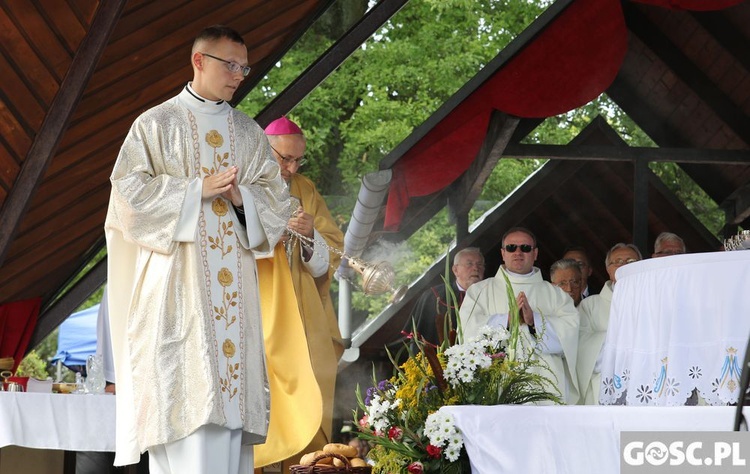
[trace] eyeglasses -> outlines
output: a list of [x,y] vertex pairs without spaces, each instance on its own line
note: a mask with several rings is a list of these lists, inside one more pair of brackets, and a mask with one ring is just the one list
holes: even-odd
[[608,265],[618,266],[618,267],[638,261],[639,260],[632,258],[628,258],[630,259],[620,259],[614,260],[609,262]]
[[243,66],[236,62],[223,59],[213,55],[201,52],[200,54],[225,63],[228,70],[233,73],[241,72],[243,77],[247,77],[251,70],[251,66]]
[[466,262],[464,263],[458,264],[458,265],[469,268],[473,267],[478,268],[484,268],[485,264],[481,262]]
[[655,252],[654,255],[660,255],[669,256],[683,254],[684,252],[677,250],[662,250],[664,251]]
[[295,165],[298,167],[300,167],[306,163],[307,159],[303,156],[297,158],[287,157],[283,155],[277,150],[272,146],[270,145],[273,151],[281,158],[282,162],[286,165]]
[[580,280],[563,280],[553,284],[558,287],[564,287],[568,286],[572,288],[579,288],[581,283]]
[[520,249],[523,253],[527,253],[531,252],[534,248],[532,245],[526,244],[517,245],[515,244],[508,244],[504,247],[506,251],[510,253],[514,253],[516,250],[520,248]]

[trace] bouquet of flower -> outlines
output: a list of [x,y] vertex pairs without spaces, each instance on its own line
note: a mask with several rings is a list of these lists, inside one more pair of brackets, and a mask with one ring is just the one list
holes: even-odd
[[[534,403],[544,401],[561,402],[558,394],[550,392],[551,381],[535,369],[542,364],[527,351],[516,351],[519,342],[518,309],[511,303],[510,331],[502,327],[484,327],[479,336],[455,345],[452,338],[447,338],[441,346],[432,345],[424,341],[417,341],[418,352],[411,354],[390,379],[377,382],[367,390],[364,397],[358,388],[357,396],[362,416],[355,410],[360,432],[359,437],[373,444],[369,457],[375,462],[373,470],[374,474],[417,473],[455,473],[470,472],[461,434],[455,426],[451,415],[440,410],[445,405],[486,405]],[[513,295],[510,283],[506,278],[509,295]],[[517,352],[524,357],[516,357]]]

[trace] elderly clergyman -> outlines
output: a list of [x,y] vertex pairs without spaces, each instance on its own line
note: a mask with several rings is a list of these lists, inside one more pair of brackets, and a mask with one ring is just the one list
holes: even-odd
[[583,300],[579,307],[580,321],[579,344],[577,363],[577,375],[579,383],[580,395],[579,404],[592,405],[598,404],[600,379],[602,349],[605,341],[608,326],[611,302],[616,281],[616,270],[622,266],[641,260],[642,256],[638,248],[632,244],[618,243],[609,250],[605,259],[605,264],[610,280],[606,282],[600,293]]
[[682,254],[686,253],[686,247],[682,238],[675,234],[670,232],[661,232],[655,240],[653,258]]
[[572,298],[576,307],[579,305],[582,299],[582,293],[581,289],[582,283],[582,272],[578,262],[572,259],[562,259],[554,262],[550,269],[550,279],[552,284],[562,289]]

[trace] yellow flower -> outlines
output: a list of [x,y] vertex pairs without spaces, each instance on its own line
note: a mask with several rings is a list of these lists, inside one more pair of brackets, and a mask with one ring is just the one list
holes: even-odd
[[216,198],[212,203],[212,211],[218,216],[225,216],[228,211],[228,206],[225,200],[221,198]]
[[217,276],[219,282],[222,286],[227,287],[231,285],[233,281],[233,275],[230,270],[224,267],[218,272],[218,278]]
[[217,130],[212,130],[206,134],[206,142],[214,148],[220,148],[223,144],[224,140],[222,136]]
[[223,354],[229,359],[230,359],[234,356],[236,351],[236,347],[234,343],[229,339],[226,339],[223,344],[222,346]]

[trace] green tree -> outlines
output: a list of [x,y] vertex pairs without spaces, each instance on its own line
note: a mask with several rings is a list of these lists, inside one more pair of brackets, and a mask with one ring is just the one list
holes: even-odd
[[[342,227],[349,219],[363,175],[377,169],[379,162],[417,127],[421,124],[540,14],[553,1],[511,0],[412,0],[306,98],[288,114],[303,127],[308,139],[308,165],[301,171],[316,182],[322,194],[338,198],[328,200],[334,215]],[[302,72],[352,24],[372,2],[364,0],[339,2],[319,20],[245,99],[238,107],[251,116],[255,115]],[[655,145],[611,99],[603,95],[588,104],[567,113],[546,120],[523,141],[528,143],[567,144],[598,115],[604,117],[626,142],[636,147]],[[454,234],[453,226],[448,224],[447,212],[441,211],[393,253],[409,256],[400,262],[398,272],[401,282],[410,282],[446,250]],[[532,172],[544,164],[545,160],[504,158],[495,168],[470,216],[473,220],[505,197]],[[713,232],[717,228],[716,205],[674,164],[659,164],[651,167]],[[385,305],[386,298],[368,298],[354,294],[355,307],[373,316]]]

